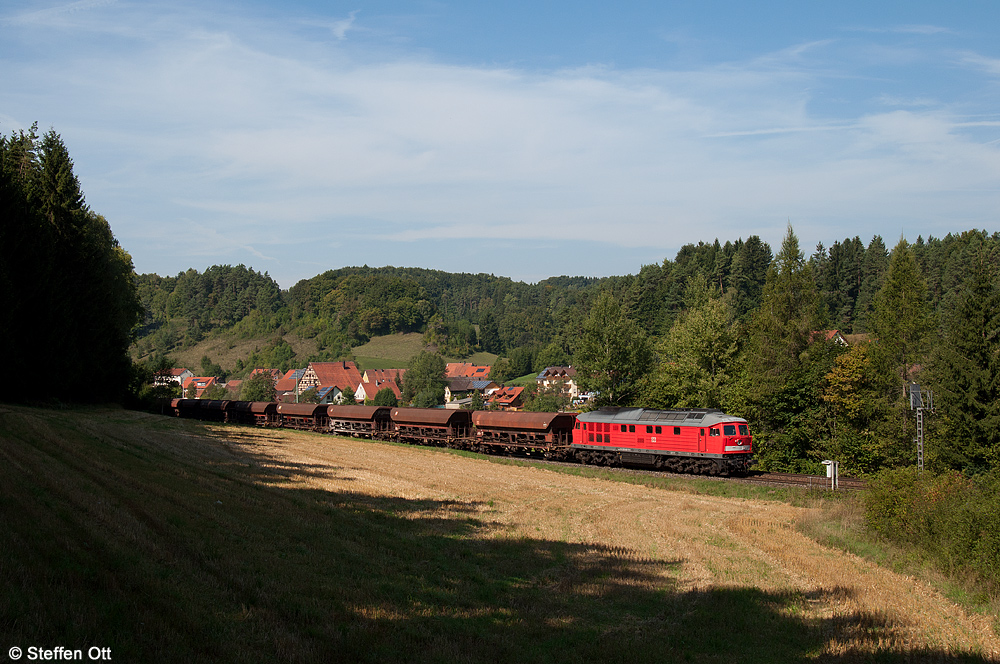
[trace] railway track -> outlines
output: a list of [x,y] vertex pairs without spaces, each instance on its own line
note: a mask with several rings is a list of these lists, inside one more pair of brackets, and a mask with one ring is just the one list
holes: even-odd
[[[787,473],[757,472],[752,471],[747,477],[734,479],[745,482],[783,486],[800,486],[808,488],[831,489],[831,479],[823,475],[807,475]],[[862,480],[851,478],[839,477],[836,490],[855,491],[865,489],[866,483]]]
[[[722,481],[731,481],[774,486],[792,486],[825,490],[831,490],[831,479],[823,475],[813,475],[751,471],[747,476],[719,476],[687,474],[648,469],[632,466],[585,466],[585,467],[609,469],[628,474],[637,474],[664,477],[695,478]],[[519,459],[542,465],[551,465],[573,467],[580,467],[579,463],[568,461],[556,461],[524,456],[506,455],[498,455],[504,458]],[[866,488],[866,482],[860,479],[840,477],[836,491],[856,491]]]

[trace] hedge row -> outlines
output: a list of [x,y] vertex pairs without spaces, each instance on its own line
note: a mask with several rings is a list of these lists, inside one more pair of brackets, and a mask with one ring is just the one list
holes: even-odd
[[891,541],[912,545],[927,553],[936,563],[949,572],[972,572],[992,590],[1000,589],[1000,472],[970,478],[954,471],[935,476],[929,473],[919,474],[914,467],[887,472],[871,482],[865,496],[865,516],[868,527]]

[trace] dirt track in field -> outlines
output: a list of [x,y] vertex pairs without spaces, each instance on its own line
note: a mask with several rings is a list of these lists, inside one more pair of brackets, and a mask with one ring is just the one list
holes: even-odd
[[[536,468],[515,467],[418,448],[410,448],[277,431],[237,430],[228,427],[216,429],[229,443],[261,458],[270,459],[290,483],[305,487],[400,498],[457,501],[479,509],[478,520],[495,527],[497,536],[519,536],[627,549],[640,559],[681,562],[668,573],[679,591],[748,587],[768,592],[793,592],[808,598],[805,619],[827,620],[861,615],[878,616],[878,638],[844,643],[844,632],[829,635],[824,654],[832,655],[871,648],[904,652],[925,649],[947,652],[977,652],[984,656],[1000,658],[1000,642],[986,617],[965,615],[960,608],[926,586],[845,553],[821,546],[796,531],[793,524],[806,510],[779,503],[708,497],[595,479],[580,478]],[[330,472],[315,472],[326,466]]]

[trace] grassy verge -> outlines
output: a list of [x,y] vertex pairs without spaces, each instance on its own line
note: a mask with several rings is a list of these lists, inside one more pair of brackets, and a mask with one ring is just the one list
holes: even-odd
[[988,616],[992,619],[995,632],[1000,636],[1000,597],[967,572],[941,569],[925,552],[914,546],[905,546],[890,542],[866,529],[863,501],[860,494],[851,494],[836,502],[821,502],[814,505],[817,509],[812,510],[799,521],[799,530],[824,545],[848,552],[904,575],[916,578],[933,587],[967,611]]
[[[337,472],[336,468],[274,463],[228,443],[199,423],[119,411],[52,411],[0,406],[0,580],[0,633],[8,647],[111,648],[113,661],[140,662],[515,662],[803,661],[817,656],[834,626],[800,618],[803,607],[815,597],[725,586],[692,593],[677,589],[682,560],[651,559],[624,549],[514,536],[482,521],[483,506],[448,500],[414,500],[303,488],[288,479],[297,474]],[[912,661],[915,653],[887,654],[881,661]],[[929,652],[934,661],[982,661]]]

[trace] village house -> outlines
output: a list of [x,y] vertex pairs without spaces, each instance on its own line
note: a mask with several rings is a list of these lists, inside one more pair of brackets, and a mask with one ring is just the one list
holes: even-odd
[[486,396],[500,387],[493,381],[460,377],[458,378],[448,378],[445,390],[445,403],[466,398],[470,398],[474,392],[479,392],[485,400]]
[[313,362],[308,365],[301,377],[298,384],[298,395],[313,387],[319,389],[325,387],[334,387],[338,389],[330,401],[341,401],[343,391],[349,390],[353,391],[362,381],[362,376],[353,361],[338,361],[336,362]]
[[153,386],[165,386],[174,385],[182,387],[188,379],[194,376],[193,372],[185,368],[172,368],[154,375]]
[[296,388],[298,383],[306,369],[293,369],[288,371],[278,379],[275,383],[276,400],[284,402],[296,402]]
[[504,410],[519,410],[523,405],[523,387],[515,387],[511,386],[501,388],[492,392],[486,403],[488,407]]
[[360,403],[367,401],[373,400],[379,391],[386,388],[390,389],[398,400],[401,396],[401,391],[399,386],[394,380],[388,379],[364,381],[357,386],[355,392],[355,399]]
[[189,390],[193,384],[196,391],[194,398],[200,399],[205,390],[217,382],[215,377],[195,377],[193,376],[186,379],[182,386],[184,398],[188,397]]
[[[839,345],[844,346],[850,345],[846,337],[838,330],[816,330],[810,332],[810,342],[822,341],[831,341]],[[860,335],[851,335],[854,336],[862,336]]]
[[575,380],[577,373],[576,369],[572,367],[558,366],[546,367],[536,378],[536,384],[539,391],[557,388],[566,396],[572,400],[576,400],[580,395],[579,389]]
[[362,375],[362,382],[367,383],[377,383],[387,381],[391,381],[400,384],[407,369],[367,369]]

